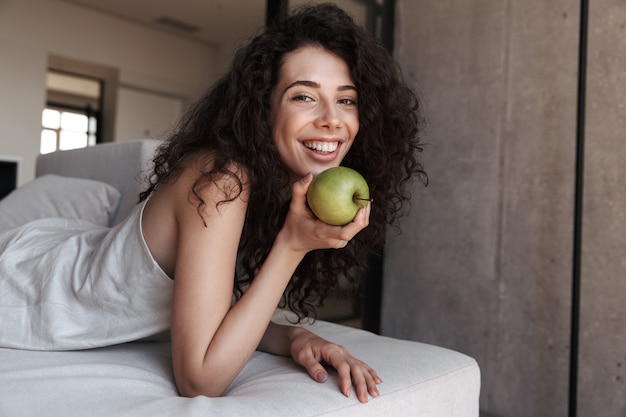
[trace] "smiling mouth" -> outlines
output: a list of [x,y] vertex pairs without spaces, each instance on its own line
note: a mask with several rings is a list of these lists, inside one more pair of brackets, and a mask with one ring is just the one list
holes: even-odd
[[307,148],[318,153],[323,154],[328,154],[332,153],[336,151],[338,147],[338,142],[314,141],[307,141],[302,144]]

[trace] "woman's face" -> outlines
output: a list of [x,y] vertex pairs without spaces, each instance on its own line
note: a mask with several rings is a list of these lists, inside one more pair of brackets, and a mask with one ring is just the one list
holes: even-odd
[[347,65],[342,59],[318,46],[307,46],[289,53],[285,57],[281,68],[278,82],[272,94],[271,105],[271,118],[273,139],[284,165],[288,168],[294,181],[311,173],[317,175],[328,168],[338,166],[349,150],[359,129],[359,123],[357,101],[358,96]]

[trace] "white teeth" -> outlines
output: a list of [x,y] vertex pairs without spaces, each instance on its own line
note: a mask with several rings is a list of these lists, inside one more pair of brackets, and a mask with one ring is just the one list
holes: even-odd
[[330,153],[336,151],[336,150],[338,146],[338,142],[306,142],[305,145],[308,148],[315,151],[323,153]]

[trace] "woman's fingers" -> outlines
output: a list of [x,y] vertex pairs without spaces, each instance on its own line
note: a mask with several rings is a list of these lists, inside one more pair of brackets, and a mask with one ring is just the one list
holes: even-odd
[[368,396],[376,397],[380,395],[377,386],[377,384],[382,382],[375,371],[365,363],[352,357],[345,348],[338,346],[330,352],[325,359],[327,363],[334,367],[338,374],[340,391],[349,398],[352,387],[353,385],[357,396],[359,402],[368,402]]
[[311,354],[310,357],[305,360],[301,363],[305,368],[311,377],[316,381],[321,383],[326,381],[328,378],[328,374],[325,368],[321,364],[321,363],[314,358]]
[[302,328],[294,327],[291,332],[291,341],[290,352],[293,359],[305,368],[314,381],[323,382],[327,380],[328,374],[322,363],[324,363],[334,368],[337,372],[339,380],[339,389],[345,396],[349,398],[353,385],[359,402],[368,402],[368,395],[374,397],[380,396],[376,385],[382,382],[375,371],[367,364],[353,357],[344,347],[328,341]]
[[349,396],[353,385],[358,400],[363,403],[368,402],[369,396],[376,397],[380,396],[377,386],[377,380],[380,381],[380,379],[374,376],[370,371],[369,367],[362,363],[356,364],[352,366],[346,363],[347,369],[342,367],[337,370],[340,381],[340,390],[344,395]]
[[369,224],[369,216],[371,209],[371,202],[367,207],[361,208],[357,213],[353,221],[343,226],[335,226],[324,224],[320,225],[317,229],[320,238],[327,238],[331,244],[332,247],[338,248],[342,248],[346,246],[348,242]]

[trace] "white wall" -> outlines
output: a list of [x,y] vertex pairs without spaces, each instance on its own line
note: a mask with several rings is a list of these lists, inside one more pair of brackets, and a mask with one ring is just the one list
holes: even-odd
[[20,159],[19,186],[34,178],[35,159],[39,151],[41,112],[45,104],[45,77],[48,55],[52,54],[118,68],[122,85],[157,92],[189,102],[198,98],[215,79],[220,66],[216,65],[217,49],[210,46],[156,30],[121,19],[57,0],[0,0],[0,155],[9,156]]
[[153,92],[129,88],[124,86],[119,88],[115,135],[117,141],[122,141],[146,137],[160,139],[165,139],[180,118],[183,113],[185,104],[182,98],[158,94]]

